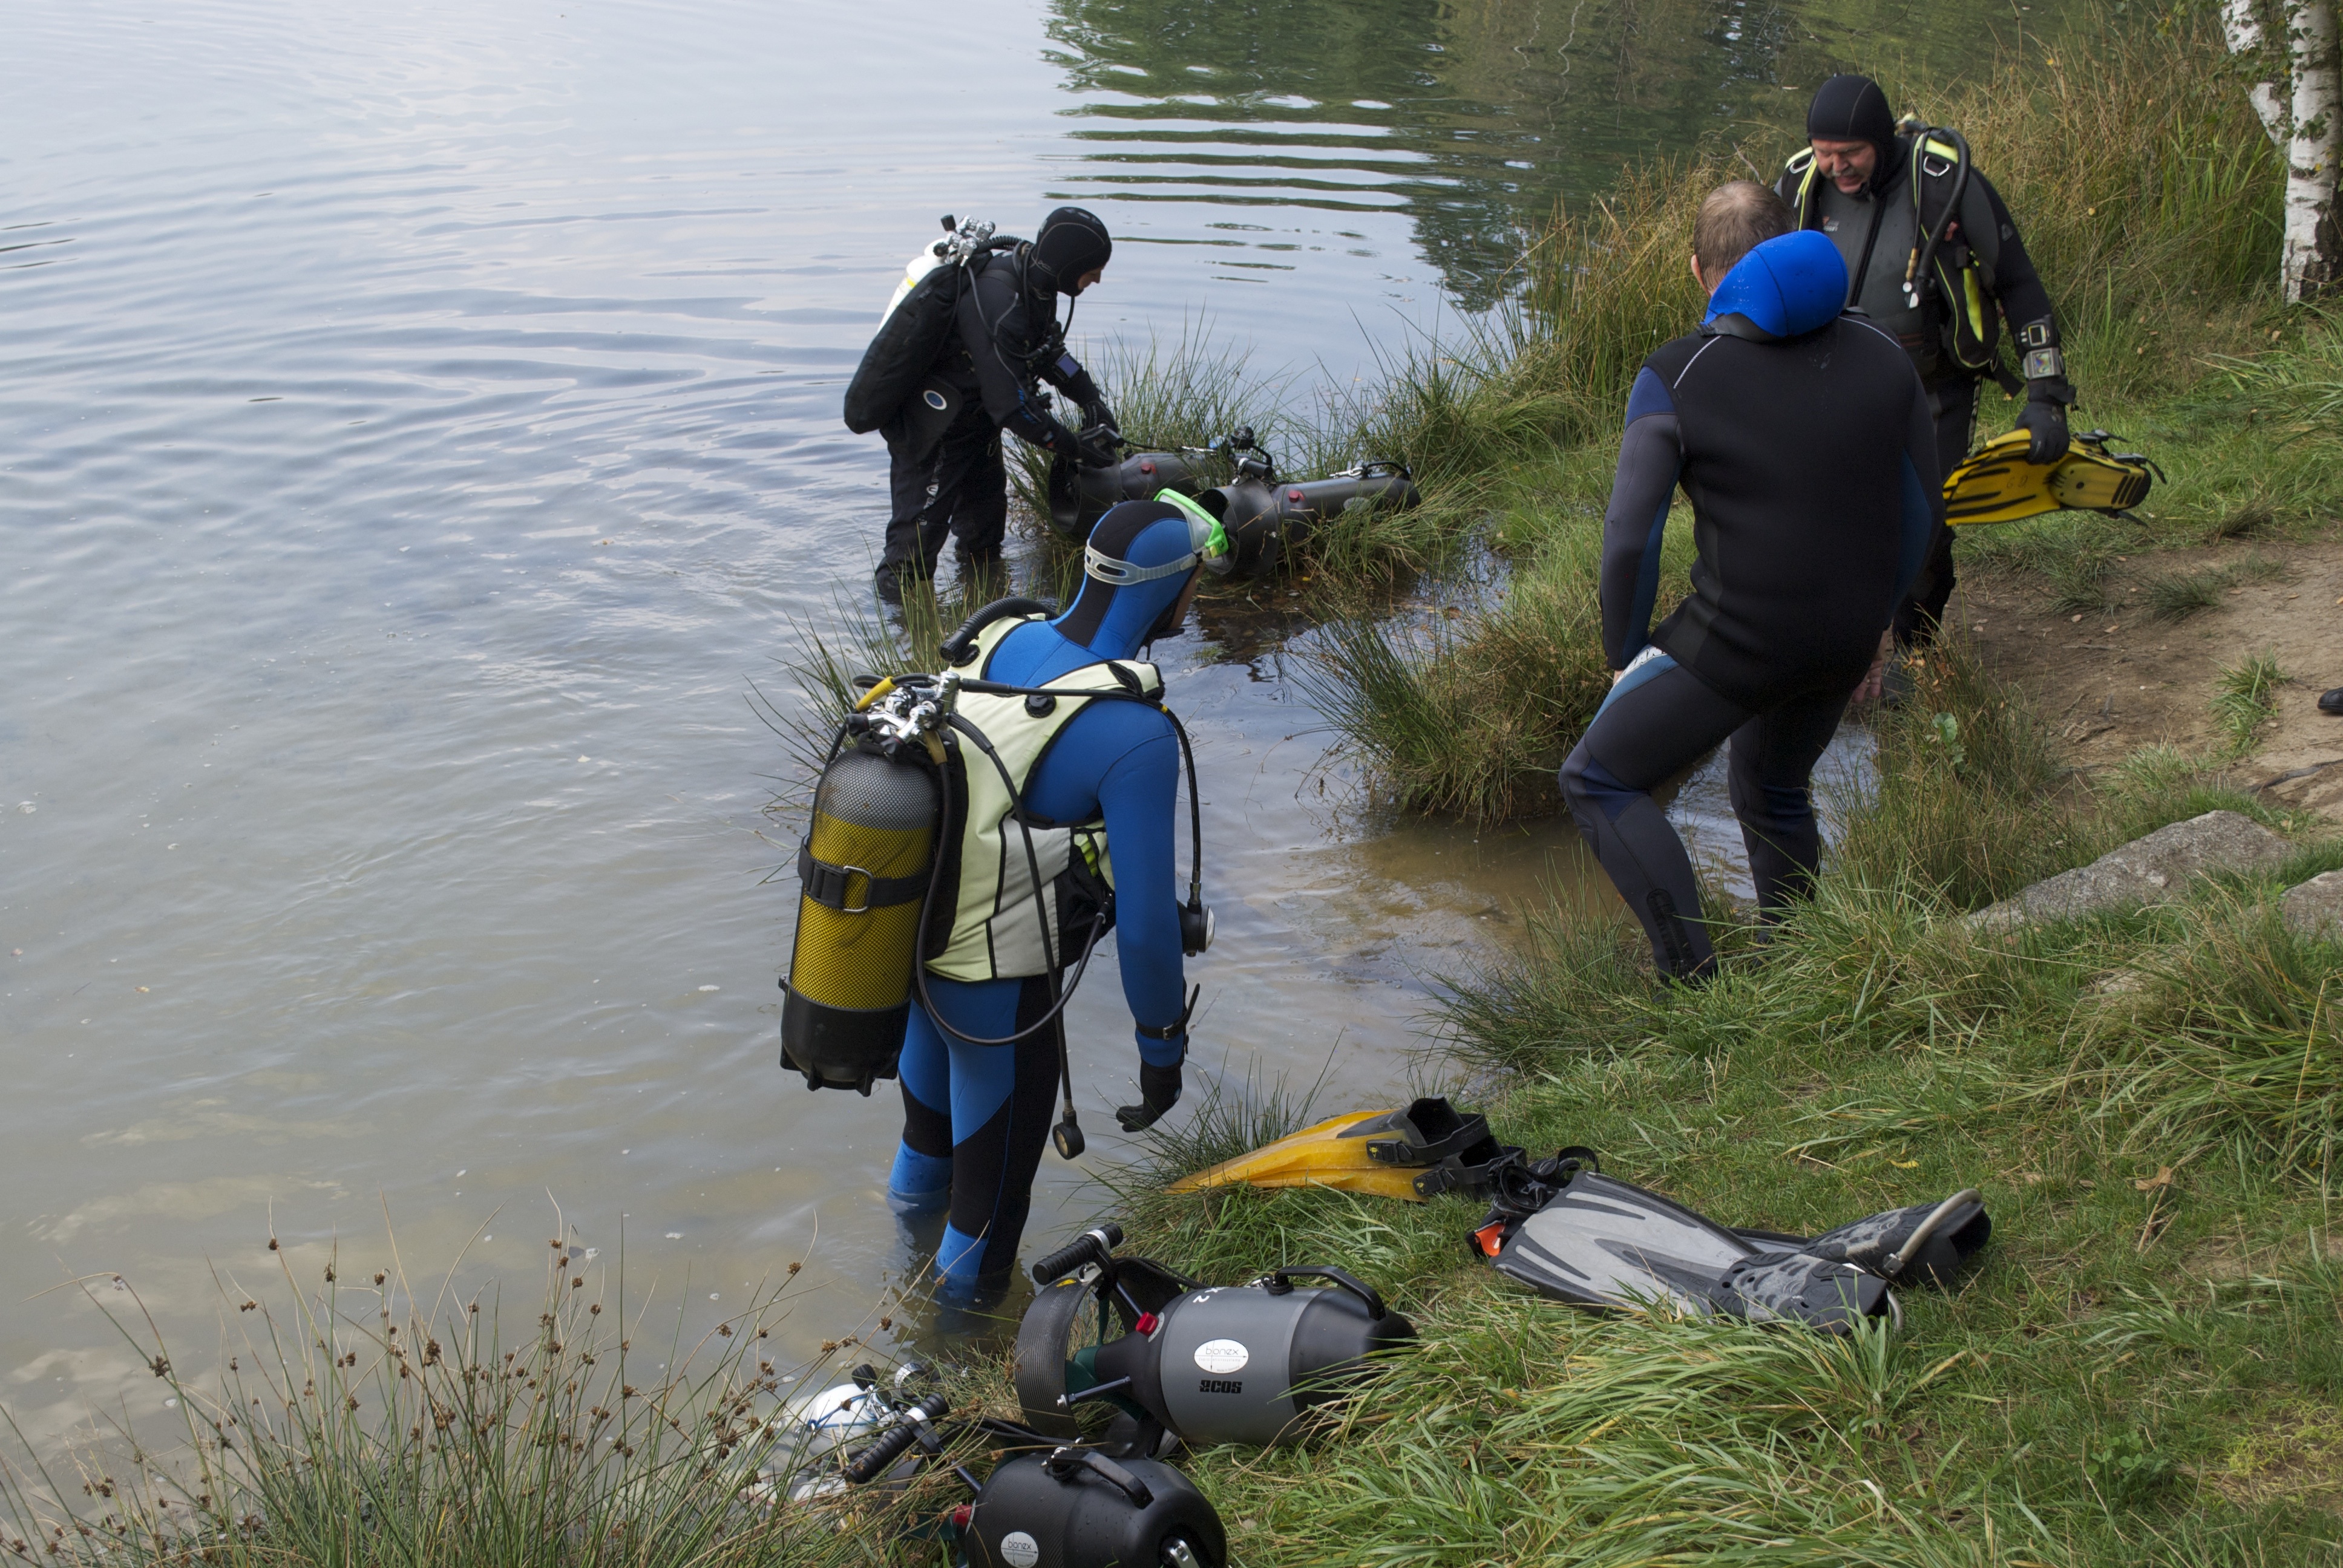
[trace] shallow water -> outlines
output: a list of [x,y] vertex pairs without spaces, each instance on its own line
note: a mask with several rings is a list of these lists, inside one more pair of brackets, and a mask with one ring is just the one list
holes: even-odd
[[[910,1258],[877,1200],[898,1124],[890,1098],[808,1094],[775,1067],[777,991],[792,901],[771,884],[789,829],[761,812],[784,760],[748,704],[749,680],[789,699],[775,658],[866,573],[883,499],[883,454],[837,424],[836,400],[898,267],[942,211],[990,213],[1012,230],[1061,198],[1096,205],[1122,239],[1111,276],[1077,322],[1094,345],[1207,328],[1308,389],[1370,373],[1378,338],[1440,324],[1500,288],[1509,226],[1719,120],[1757,122],[1855,34],[1813,9],[1303,3],[1271,7],[981,2],[892,18],[802,5],[122,3],[0,9],[0,1044],[14,1090],[0,1105],[0,1399],[33,1432],[55,1432],[118,1392],[139,1411],[161,1395],[65,1279],[118,1270],[188,1353],[208,1351],[223,1292],[266,1286],[283,1259],[308,1283],[339,1238],[346,1276],[388,1263],[386,1221],[413,1277],[533,1278],[558,1221],[704,1318],[797,1258],[808,1294],[781,1336],[795,1354],[860,1320]],[[1426,976],[1490,951],[1546,876],[1581,876],[1575,840],[1552,823],[1493,834],[1363,818],[1252,628],[1209,625],[1168,660],[1199,742],[1222,943],[1206,964],[1199,1053],[1207,1068],[1323,1083],[1322,1104],[1392,1098],[1415,1070]],[[1071,1010],[1084,1117],[1102,1154],[1132,1059],[1110,970]],[[1975,46],[1957,8],[1870,5],[1862,25],[1912,32],[1917,59],[1959,63]],[[1101,1199],[1051,1158],[1029,1236],[1059,1234]]]

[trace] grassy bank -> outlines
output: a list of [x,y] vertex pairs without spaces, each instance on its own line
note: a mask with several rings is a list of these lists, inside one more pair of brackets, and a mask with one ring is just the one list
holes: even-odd
[[[2097,35],[2055,49],[2031,44],[1955,93],[1933,94],[1886,76],[1895,100],[1968,134],[1979,163],[2005,195],[2056,299],[2082,400],[2074,428],[2109,427],[2159,460],[2170,478],[2146,504],[2148,530],[2081,513],[1963,535],[1963,558],[2042,575],[2066,591],[2105,597],[2115,558],[2217,537],[2295,534],[2321,526],[2343,503],[2334,432],[2343,347],[2330,316],[2278,308],[2274,297],[2280,174],[2207,15],[2178,14],[2152,27],[2110,15]],[[1553,773],[1606,689],[1593,571],[1624,394],[1644,354],[1698,320],[1699,298],[1684,264],[1696,203],[1718,180],[1773,167],[1798,141],[1786,124],[1780,135],[1699,158],[1629,170],[1604,201],[1560,215],[1526,257],[1523,308],[1447,365],[1401,364],[1373,408],[1375,439],[1419,463],[1451,523],[1496,550],[1502,570],[1441,573],[1427,592],[1433,614],[1394,618],[1365,603],[1309,648],[1299,672],[1395,805],[1488,819],[1554,809]],[[1986,388],[1979,414],[1982,435],[2006,427],[2016,407]],[[1674,540],[1661,608],[1683,590],[1688,543]],[[2177,601],[2206,588],[2175,582],[2163,590]],[[2115,591],[2156,574],[2137,564]]]
[[1244,1147],[1302,1112],[1229,1100],[1199,1111],[1124,1195],[1138,1244],[1216,1281],[1282,1261],[1336,1261],[1401,1295],[1425,1339],[1336,1435],[1299,1452],[1212,1452],[1198,1465],[1251,1563],[2328,1563],[2343,1547],[2343,1282],[2330,1205],[2337,1140],[2343,1131],[2343,1028],[2333,1011],[2343,949],[2298,940],[2274,919],[2273,891],[2343,859],[2331,829],[2290,822],[2301,849],[2278,876],[2206,884],[2168,907],[1981,938],[1966,933],[1958,911],[2167,821],[2221,805],[2277,820],[2177,757],[2143,756],[2092,790],[2063,779],[2025,701],[1951,657],[1922,673],[1926,701],[1885,723],[1878,797],[1856,813],[1815,900],[1761,953],[1738,933],[1721,981],[1700,991],[1654,988],[1640,940],[1615,912],[1555,911],[1534,958],[1484,970],[1456,988],[1445,1010],[1450,1072],[1474,1080],[1501,1136],[1536,1150],[1590,1143],[1611,1171],[1735,1223],[1809,1233],[1866,1212],[1980,1186],[1996,1226],[1982,1267],[1955,1294],[1905,1293],[1906,1330],[1830,1342],[1804,1332],[1594,1317],[1536,1301],[1466,1256],[1478,1207],[1457,1199],[1420,1207],[1318,1191],[1165,1196],[1153,1177]]

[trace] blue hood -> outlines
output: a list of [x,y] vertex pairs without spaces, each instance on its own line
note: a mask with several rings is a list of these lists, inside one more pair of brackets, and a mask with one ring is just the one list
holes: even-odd
[[1804,335],[1829,323],[1841,314],[1847,297],[1848,274],[1835,243],[1818,231],[1804,230],[1769,239],[1756,246],[1730,269],[1712,297],[1703,327],[1758,341],[1772,341]]

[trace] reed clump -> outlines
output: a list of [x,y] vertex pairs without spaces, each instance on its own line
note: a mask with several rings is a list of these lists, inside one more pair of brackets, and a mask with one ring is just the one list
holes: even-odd
[[[215,1376],[184,1366],[143,1310],[129,1321],[107,1313],[176,1405],[176,1432],[127,1423],[65,1456],[25,1446],[0,1460],[0,1549],[25,1561],[96,1565],[462,1568],[533,1564],[700,1564],[726,1568],[870,1560],[830,1507],[777,1504],[790,1478],[769,1468],[789,1451],[782,1391],[815,1367],[776,1368],[769,1328],[785,1308],[786,1288],[760,1292],[692,1343],[670,1334],[638,1348],[646,1310],[580,1248],[555,1239],[539,1307],[523,1324],[500,1317],[494,1294],[417,1301],[395,1266],[371,1274],[329,1261],[320,1281],[297,1281],[287,1258],[267,1303],[223,1281],[224,1342]],[[873,1525],[896,1503],[877,1496],[860,1501]]]

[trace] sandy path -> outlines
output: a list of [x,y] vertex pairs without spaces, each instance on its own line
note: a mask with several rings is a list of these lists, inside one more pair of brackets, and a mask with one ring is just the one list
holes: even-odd
[[[2109,765],[2137,748],[2163,740],[2197,752],[2219,743],[2210,708],[2220,667],[2267,650],[2293,679],[2279,691],[2275,719],[2237,769],[2238,779],[2275,804],[2311,808],[2343,822],[2343,719],[2317,710],[2320,692],[2343,684],[2343,538],[2304,544],[2253,539],[2132,558],[2117,569],[2137,575],[2117,579],[2120,589],[2147,578],[2219,566],[2258,556],[2285,563],[2285,575],[2229,589],[2219,605],[2176,622],[2153,620],[2142,608],[2082,618],[2052,609],[2050,590],[2035,578],[1977,569],[1966,571],[1953,606],[1991,668],[2031,690],[2056,724],[2076,766]],[[2144,581],[2123,598],[2144,597]]]

